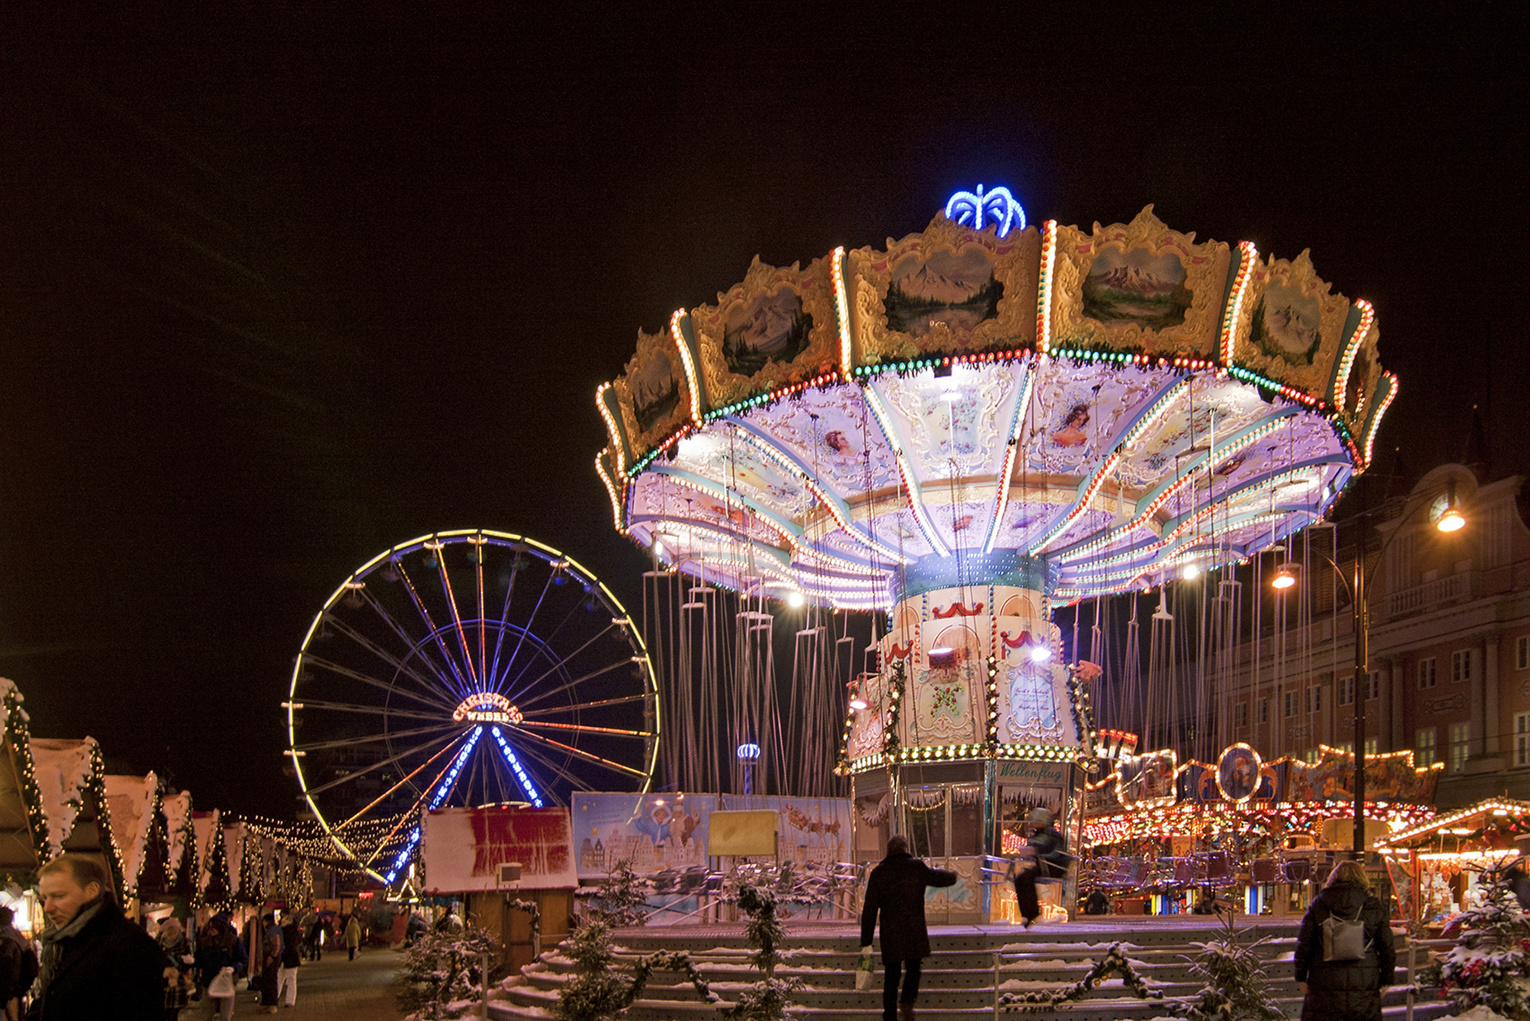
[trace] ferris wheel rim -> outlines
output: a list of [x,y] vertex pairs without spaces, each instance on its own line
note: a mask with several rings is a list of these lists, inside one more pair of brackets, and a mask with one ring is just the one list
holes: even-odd
[[[364,862],[343,831],[366,811],[343,821],[332,821],[314,798],[330,785],[314,785],[305,774],[302,759],[307,748],[297,742],[298,711],[304,706],[299,688],[306,662],[323,661],[309,651],[331,613],[342,599],[364,588],[365,579],[403,556],[447,542],[470,541],[473,537],[535,557],[552,569],[546,585],[561,571],[572,575],[613,613],[611,627],[618,628],[635,653],[629,662],[639,668],[641,692],[595,703],[644,702],[653,717],[645,732],[623,732],[619,736],[644,739],[639,768],[619,767],[623,775],[640,780],[638,794],[650,791],[658,759],[662,725],[655,670],[641,628],[616,594],[582,563],[557,548],[525,535],[492,529],[451,529],[422,534],[377,554],[349,574],[325,600],[306,630],[289,678],[288,697],[284,704],[287,744],[286,755],[293,768],[305,804],[333,844],[378,881],[388,882],[373,865],[376,855]],[[550,645],[528,626],[489,618],[457,618],[453,624],[498,625],[504,632],[516,631],[520,640],[530,637],[538,646],[538,653],[554,664],[548,673],[560,669],[581,650],[558,660]],[[447,749],[456,747],[473,733],[475,726],[443,723],[438,727],[420,727],[409,733],[414,736],[428,732],[446,736],[436,758]],[[376,712],[386,721],[391,714],[422,719],[438,718],[419,710],[391,710],[388,705],[369,707],[312,700],[317,707],[356,712]],[[512,729],[537,742],[558,745],[560,750],[610,766],[618,765],[517,726]],[[454,625],[442,624],[414,644],[404,661],[415,657],[421,648]],[[444,739],[436,737],[381,762],[395,761]],[[565,779],[572,779],[565,769],[553,766],[540,754],[524,748],[524,753],[542,761]],[[578,704],[532,711],[545,713],[580,709]],[[385,731],[381,737],[392,752],[392,736]],[[397,688],[398,672],[386,687]],[[419,800],[404,817],[419,811]],[[422,701],[421,697],[400,689],[400,693]],[[548,725],[527,720],[531,727]]]

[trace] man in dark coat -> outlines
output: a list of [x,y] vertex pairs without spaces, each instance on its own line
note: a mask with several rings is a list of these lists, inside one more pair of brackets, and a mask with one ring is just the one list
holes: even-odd
[[[883,1021],[898,1021],[900,1006],[903,1021],[912,1021],[920,978],[921,960],[931,953],[925,917],[925,887],[949,887],[956,883],[956,875],[952,872],[934,869],[911,856],[906,838],[894,835],[888,841],[886,857],[871,871],[861,917],[861,944],[864,954],[869,952],[879,913],[881,917],[881,952],[885,969]],[[901,1000],[899,996],[900,980],[903,986]]]
[[[1295,976],[1304,994],[1302,1021],[1382,1021],[1381,992],[1394,981],[1395,949],[1387,912],[1379,900],[1370,893],[1369,882],[1362,865],[1355,861],[1339,862],[1303,919],[1295,954]],[[1336,914],[1341,920],[1360,919],[1364,924],[1365,953],[1359,960],[1324,961],[1323,922]]]
[[152,937],[126,919],[111,897],[109,880],[99,861],[79,855],[65,853],[40,868],[38,890],[49,925],[41,935],[43,949],[37,995],[28,1013],[29,1021],[162,1021],[165,971],[170,962]]

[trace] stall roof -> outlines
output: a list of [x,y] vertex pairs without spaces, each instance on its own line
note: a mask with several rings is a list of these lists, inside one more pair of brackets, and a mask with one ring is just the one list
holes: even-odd
[[1496,796],[1438,816],[1426,822],[1396,832],[1378,842],[1378,849],[1406,850],[1427,846],[1443,833],[1464,839],[1484,836],[1490,829],[1496,834],[1502,832],[1508,841],[1508,849],[1512,849],[1514,837],[1521,833],[1530,833],[1530,802]]

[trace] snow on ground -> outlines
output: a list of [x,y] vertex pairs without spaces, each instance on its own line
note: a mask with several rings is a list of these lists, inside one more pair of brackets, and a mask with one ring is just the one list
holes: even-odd
[[1441,1021],[1508,1021],[1510,1020],[1484,1006],[1477,1006],[1462,1014],[1456,1015],[1441,1019]]

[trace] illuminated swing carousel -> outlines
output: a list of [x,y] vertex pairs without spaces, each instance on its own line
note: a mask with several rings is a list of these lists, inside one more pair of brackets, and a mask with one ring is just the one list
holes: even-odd
[[1076,836],[1085,770],[1097,758],[1089,663],[1067,664],[1053,605],[1134,590],[1245,561],[1319,518],[1370,459],[1375,432],[1397,384],[1376,360],[1378,328],[1370,305],[1345,298],[1317,277],[1305,253],[1290,261],[1170,229],[1145,208],[1131,223],[1081,229],[1053,221],[1031,226],[1008,191],[979,189],[954,196],[923,232],[780,269],[758,262],[713,304],[677,310],[661,333],[642,333],[624,374],[596,394],[611,440],[595,462],[612,500],[616,527],[696,584],[837,609],[888,613],[867,670],[852,678],[837,770],[853,781],[856,856],[877,857],[890,829],[913,835],[917,853],[956,856],[965,881],[975,882],[981,854],[998,852],[1034,806],[1052,809]]

